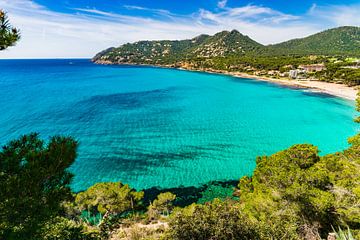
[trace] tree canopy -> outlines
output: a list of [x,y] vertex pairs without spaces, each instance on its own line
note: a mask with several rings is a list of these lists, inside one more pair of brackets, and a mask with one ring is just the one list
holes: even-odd
[[169,239],[315,239],[326,238],[328,233],[333,231],[331,226],[339,226],[345,229],[349,227],[356,237],[360,237],[360,144],[360,134],[349,139],[350,147],[345,151],[320,157],[316,146],[307,144],[295,145],[286,150],[271,155],[258,158],[256,168],[252,177],[243,177],[239,184],[239,193],[240,201],[228,200],[224,202],[215,201],[202,205],[196,204],[186,208],[176,211],[170,219]]
[[102,214],[108,213],[111,214],[121,214],[131,210],[134,210],[138,205],[143,197],[144,193],[142,192],[138,192],[131,188],[126,183],[125,185],[120,182],[110,182],[106,183],[98,183],[94,185],[85,191],[77,194],[75,201],[82,210],[89,210],[96,211]]
[[154,216],[161,214],[166,214],[168,215],[173,208],[173,203],[176,198],[176,195],[170,192],[166,192],[164,193],[160,193],[157,197],[150,205],[148,208],[148,214]]
[[0,51],[3,50],[4,50],[9,47],[15,45],[16,42],[20,39],[20,35],[19,30],[11,26],[9,22],[8,18],[6,14],[3,10],[0,9]]
[[71,193],[69,184],[73,176],[67,169],[74,161],[77,155],[77,143],[72,137],[52,137],[47,144],[38,138],[38,134],[34,133],[20,137],[4,146],[0,152],[0,238],[11,239],[24,239],[24,236],[29,239],[36,235],[36,232],[42,224],[58,214],[61,209],[61,202],[71,198]]

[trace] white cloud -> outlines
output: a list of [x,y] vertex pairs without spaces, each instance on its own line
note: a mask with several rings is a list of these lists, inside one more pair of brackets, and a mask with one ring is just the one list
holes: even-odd
[[181,23],[163,22],[148,18],[134,17],[104,12],[94,9],[78,9],[76,14],[69,14],[53,12],[45,8],[30,1],[24,0],[1,0],[0,7],[8,12],[11,23],[21,30],[22,38],[16,47],[9,48],[8,50],[0,52],[0,58],[28,58],[37,57],[41,58],[62,57],[90,57],[99,51],[110,46],[117,46],[120,44],[141,39],[159,39],[164,38],[175,39],[177,34],[179,38],[187,38],[191,37],[195,34],[194,27]]
[[101,11],[96,9],[80,8],[72,8],[72,10],[76,10],[77,11],[89,13],[105,16],[112,17],[116,16],[117,15],[107,12]]
[[253,5],[248,5],[243,7],[231,8],[226,8],[222,11],[218,13],[214,13],[210,11],[202,9],[200,10],[199,15],[202,19],[211,20],[219,24],[223,24],[227,22],[233,22],[235,26],[238,21],[256,23],[261,22],[268,24],[274,22],[279,23],[283,21],[288,21],[295,20],[299,19],[299,17],[287,14],[282,13],[265,7],[261,7]]
[[217,5],[219,8],[224,8],[227,4],[227,0],[220,0]]
[[0,7],[8,12],[12,24],[21,30],[22,38],[18,45],[0,53],[0,58],[42,58],[65,57],[91,57],[100,50],[125,43],[139,40],[172,39],[179,39],[190,38],[202,33],[213,34],[222,30],[236,29],[243,33],[264,44],[274,43],[311,34],[328,27],[343,25],[360,25],[358,14],[360,7],[334,6],[323,7],[319,6],[312,7],[305,16],[296,16],[284,13],[260,6],[250,5],[232,8],[226,7],[226,1],[220,11],[215,12],[203,9],[189,15],[176,15],[166,10],[145,8],[138,6],[125,6],[128,10],[147,11],[161,17],[137,17],[102,11],[94,8],[73,8],[74,13],[57,13],[29,0],[0,0]]
[[317,4],[315,3],[313,3],[308,12],[309,14],[313,14],[317,7]]
[[318,21],[324,22],[324,21],[328,23],[328,25],[333,26],[360,26],[360,3],[355,5],[342,5],[340,6],[336,5],[320,7],[316,5],[313,5],[309,12],[309,16],[314,19],[318,19]]

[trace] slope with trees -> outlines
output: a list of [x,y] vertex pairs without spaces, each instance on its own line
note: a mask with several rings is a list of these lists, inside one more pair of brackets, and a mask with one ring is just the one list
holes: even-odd
[[169,41],[141,41],[134,43],[128,43],[116,48],[110,48],[96,55],[93,59],[94,62],[103,63],[114,63],[157,64],[174,64],[177,62],[195,58],[203,57],[207,58],[212,57],[222,57],[236,55],[242,55],[256,53],[263,50],[264,46],[235,30],[230,32],[228,31],[219,32],[213,36],[205,35],[201,35],[189,40]]
[[360,27],[350,26],[345,26],[337,28],[331,29],[303,38],[296,39],[273,45],[269,46],[269,50],[274,53],[279,52],[286,54],[298,54],[305,55],[303,54],[318,55],[351,55],[360,56]]
[[[323,81],[342,83],[352,86],[359,85],[360,69],[359,65],[360,49],[360,27],[340,27],[321,32],[304,38],[291,40],[283,43],[265,46],[240,33],[236,30],[219,32],[213,36],[201,35],[190,40],[172,41],[143,41],[125,44],[117,48],[111,48],[99,53],[92,59],[95,63],[108,64],[138,64],[157,65],[169,67],[180,67],[185,69],[224,72],[231,72],[238,71],[263,76],[279,78],[288,76],[290,70],[298,69],[299,65],[314,64],[326,64],[326,69],[315,74],[310,72],[305,76]],[[358,57],[353,61],[347,62],[347,57]]]

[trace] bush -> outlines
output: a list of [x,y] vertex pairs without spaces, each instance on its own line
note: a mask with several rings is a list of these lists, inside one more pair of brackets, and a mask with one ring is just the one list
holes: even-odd
[[11,142],[4,146],[0,152],[0,238],[5,239],[31,239],[36,238],[36,231],[46,222],[59,214],[62,209],[61,203],[72,198],[69,185],[73,175],[67,170],[74,161],[76,157],[77,142],[71,138],[67,137],[52,137],[47,145],[44,141],[39,139],[38,134],[29,134]]
[[242,239],[259,239],[259,230],[257,224],[249,218],[243,214],[241,212],[239,208],[233,205],[235,203],[229,200],[224,202],[215,199],[212,203],[201,205],[195,204],[180,210],[176,211],[172,214],[171,219],[169,224],[170,228],[167,234],[167,238],[176,240],[199,239],[215,239],[219,240]]
[[58,217],[53,220],[48,222],[47,222],[41,230],[40,239],[45,240],[96,240],[100,239],[98,233],[94,232],[87,232],[86,227],[71,220],[62,217]]

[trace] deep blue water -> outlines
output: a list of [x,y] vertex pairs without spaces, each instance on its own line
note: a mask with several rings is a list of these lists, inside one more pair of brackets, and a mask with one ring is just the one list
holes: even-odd
[[75,176],[72,186],[75,191],[84,189],[99,181],[115,181],[120,180],[138,189],[156,186],[164,187],[195,186],[214,180],[224,180],[237,179],[246,174],[251,174],[255,166],[255,159],[257,155],[271,154],[297,143],[312,143],[319,146],[322,154],[338,151],[347,147],[346,139],[357,132],[357,125],[351,120],[355,115],[353,102],[325,95],[321,95],[302,90],[290,89],[259,81],[211,74],[147,67],[115,66],[102,66],[93,64],[87,60],[0,60],[0,145],[29,132],[39,132],[43,138],[56,134],[71,135],[80,141],[79,156],[71,169]]

